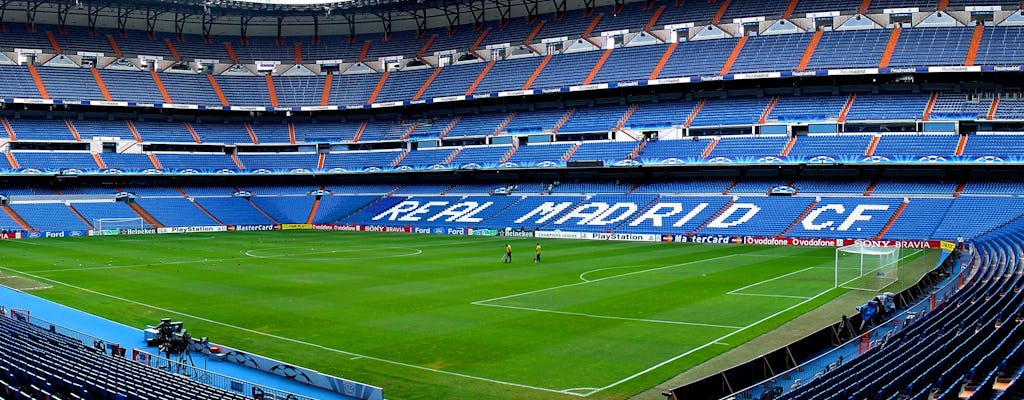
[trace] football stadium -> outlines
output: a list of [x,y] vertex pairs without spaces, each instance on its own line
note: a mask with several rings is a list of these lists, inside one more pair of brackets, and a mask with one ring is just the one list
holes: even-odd
[[1024,3],[1014,0],[5,0],[0,1],[0,361],[0,400],[278,399],[287,400],[535,399],[539,400],[1024,399],[1024,167]]

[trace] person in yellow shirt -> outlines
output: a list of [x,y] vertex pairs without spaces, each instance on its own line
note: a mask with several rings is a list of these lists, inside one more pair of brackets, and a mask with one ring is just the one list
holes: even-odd
[[538,264],[541,260],[541,255],[542,249],[541,245],[538,243],[536,244],[535,253],[535,258],[534,262]]
[[505,263],[511,263],[512,261],[512,249],[510,244],[506,243],[505,248],[505,255],[503,259],[504,264]]

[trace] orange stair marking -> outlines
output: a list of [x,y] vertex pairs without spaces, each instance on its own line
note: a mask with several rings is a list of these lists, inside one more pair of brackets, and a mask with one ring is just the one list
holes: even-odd
[[70,120],[65,118],[65,120],[64,120],[69,131],[75,139],[77,141],[81,141],[81,138],[77,130],[74,126]]
[[869,157],[873,155],[877,147],[877,146],[881,139],[881,135],[877,135],[872,138],[872,139],[867,148],[864,155]]
[[650,32],[660,18],[664,11],[666,7],[663,5],[657,8],[652,15],[648,21],[644,28],[645,31]]
[[585,30],[581,33],[581,37],[589,41],[590,35],[596,27],[602,18],[603,14],[599,12],[592,20]]
[[236,54],[230,42],[224,42],[225,49],[228,54],[229,58],[230,59],[231,59],[234,64],[239,64],[239,62]]
[[484,68],[470,86],[465,93],[466,96],[470,95],[474,92],[476,88],[493,66],[495,64],[495,60],[492,59]]
[[435,68],[431,75],[425,80],[422,86],[421,86],[411,100],[419,100],[422,96],[439,74],[444,67],[439,67]]
[[590,84],[599,72],[603,65],[612,53],[612,49],[606,49],[602,55],[598,60],[585,79],[582,83],[584,85]]
[[153,153],[148,153],[147,155],[155,169],[162,169],[162,165]]
[[480,45],[486,37],[490,31],[491,27],[486,27],[480,34],[469,49],[470,53],[476,50]]
[[97,68],[90,68],[93,77],[100,91],[103,96],[105,101],[113,101],[110,93],[102,77]]
[[366,127],[368,123],[368,121],[363,121],[357,131],[355,135],[354,134],[353,142],[358,142]]
[[858,12],[859,14],[863,14],[867,12],[867,11],[870,6],[871,0],[862,0],[862,2],[859,8],[858,7]]
[[648,78],[650,80],[657,79],[661,72],[663,68],[667,63],[673,53],[678,46],[680,42],[671,42],[668,46],[655,67]]
[[390,74],[390,70],[386,70],[381,76],[378,81],[373,91],[367,101],[367,104],[373,104],[384,86]]
[[331,90],[333,83],[333,78],[334,74],[327,74],[325,78],[324,84],[322,90],[320,102],[320,106],[328,106],[329,102]]
[[922,117],[922,121],[929,121],[933,108],[937,101],[939,94],[938,92],[933,92],[927,104]]
[[967,144],[969,136],[967,135],[962,135],[959,139],[955,153],[956,156],[962,156]]
[[165,38],[165,44],[174,60],[177,61],[181,61],[181,58],[175,47],[173,43],[169,38]]
[[902,30],[902,26],[896,26],[892,31],[889,38],[885,49],[880,60],[878,68],[887,68],[894,50],[895,50],[897,44]]
[[419,51],[416,55],[417,58],[423,58],[424,54],[428,51],[430,47],[436,38],[438,34],[432,34],[426,41]]
[[62,52],[59,44],[56,37],[51,31],[47,31],[46,34],[51,45],[56,54],[62,54]]
[[7,159],[12,169],[18,169],[21,167],[20,166],[15,157],[13,153],[9,152],[5,153]]
[[358,58],[357,61],[362,62],[364,61],[367,55],[371,45],[371,40],[366,40],[363,45]]
[[812,58],[818,44],[823,34],[823,31],[819,30],[815,31],[803,55],[799,64],[798,63],[797,71],[804,71],[807,67]]
[[789,19],[792,14],[795,10],[799,2],[799,0],[791,0],[788,6],[784,12],[783,14],[783,18]]
[[50,99],[50,98],[43,82],[34,64],[29,63],[31,64],[27,64],[30,73],[37,88],[42,99]]
[[166,103],[172,104],[173,102],[170,96],[162,82],[156,71],[151,70],[150,73],[151,77],[157,87],[163,98]]
[[893,215],[887,223],[878,234],[875,238],[877,240],[883,238],[887,232],[894,225],[896,221],[905,209],[908,203],[905,201],[900,204],[900,205]]
[[[726,75],[730,71],[732,66],[740,54],[749,36],[742,36],[737,42],[728,59],[727,59],[720,72],[719,75]],[[726,0],[727,3],[730,0]]]
[[965,60],[965,66],[974,66],[979,46],[984,34],[984,25],[980,24],[975,26],[969,48]]
[[230,105],[225,95],[221,89],[213,74],[205,74],[211,86],[215,92],[219,100],[223,106],[228,106]]
[[997,112],[1000,100],[997,96],[993,100],[989,110],[987,114],[987,120],[993,120]]
[[136,141],[137,142],[141,142],[143,141],[140,134],[134,125],[132,121],[128,120],[124,120],[129,130],[132,134]]
[[92,153],[92,156],[98,168],[102,169],[106,169],[107,168],[104,161],[99,153]]
[[253,144],[259,144],[259,141],[257,136],[252,127],[249,123],[244,123],[244,126]]
[[542,20],[536,24],[534,28],[529,35],[525,38],[524,43],[528,45],[537,35],[543,27],[546,21]]
[[845,122],[847,118],[848,114],[850,110],[854,104],[856,99],[856,93],[851,93],[851,94],[844,106],[838,118],[838,122]]
[[201,144],[202,142],[198,134],[194,129],[189,122],[184,122],[184,124],[186,128],[196,143],[197,143]]
[[107,35],[107,38],[109,43],[117,58],[121,58],[124,56],[123,55],[120,49],[116,40],[113,35]]
[[532,85],[536,79],[541,73],[548,63],[552,57],[552,54],[547,54],[541,61],[526,81],[523,86],[521,90],[528,90]]
[[711,24],[718,24],[722,17],[723,17],[731,2],[731,0],[725,0],[717,12],[712,20]]
[[279,103],[278,104],[278,99],[272,75],[269,72],[265,77],[266,84],[268,92],[269,99],[273,107],[278,107]]

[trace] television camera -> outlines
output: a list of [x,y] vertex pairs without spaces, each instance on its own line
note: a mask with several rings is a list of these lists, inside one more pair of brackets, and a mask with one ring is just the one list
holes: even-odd
[[183,326],[183,322],[171,322],[171,318],[163,318],[159,324],[152,328],[155,332],[155,336],[146,339],[147,346],[154,346],[158,347],[160,353],[164,353],[168,356],[178,354],[185,354],[194,341],[190,334]]

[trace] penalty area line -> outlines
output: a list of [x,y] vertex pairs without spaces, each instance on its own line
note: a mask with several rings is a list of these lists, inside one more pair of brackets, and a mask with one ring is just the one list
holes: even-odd
[[56,280],[14,270],[0,265],[0,269],[17,272],[35,279],[47,281],[84,292],[148,308],[159,311],[171,313],[252,334],[310,347],[331,352],[424,371],[437,373],[480,381],[510,386],[547,392],[571,395],[584,398],[590,394],[584,394],[511,382],[442,370],[367,355],[333,348],[322,345],[259,331],[215,320],[182,312],[148,304],[82,287]]
[[[490,305],[485,303],[538,293],[593,283],[628,276],[649,272],[679,267],[699,263],[723,259],[737,256],[739,254],[730,254],[716,257],[697,260],[654,268],[647,269],[609,276],[591,280],[585,280],[568,284],[560,285],[529,291],[487,299],[475,301],[470,304],[478,305]],[[584,272],[584,273],[593,272],[598,270]]]
[[789,307],[765,317],[761,319],[720,337],[712,340],[702,345],[675,356],[613,383],[595,390],[584,395],[585,397],[611,388],[641,376],[703,349],[716,345],[737,334],[803,305],[833,290],[829,289]]
[[542,309],[494,304],[487,304],[474,302],[470,304],[476,305],[502,308],[536,312],[576,316],[600,319],[605,319],[627,321],[677,325],[695,326],[719,328],[730,329],[739,329],[743,327],[737,326],[689,322],[666,320],[647,319],[611,316],[564,311]]

